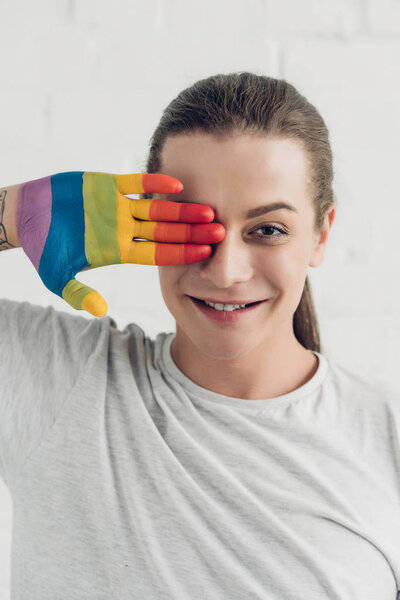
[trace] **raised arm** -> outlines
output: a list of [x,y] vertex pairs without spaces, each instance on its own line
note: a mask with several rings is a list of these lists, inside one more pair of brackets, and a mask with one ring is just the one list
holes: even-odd
[[4,188],[0,188],[0,251],[16,248],[20,246],[17,234],[16,219],[16,214],[18,203],[20,189],[22,184],[18,184]]

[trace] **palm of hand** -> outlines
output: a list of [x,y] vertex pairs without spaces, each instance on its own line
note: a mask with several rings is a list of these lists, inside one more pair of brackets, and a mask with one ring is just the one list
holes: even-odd
[[[105,316],[107,309],[106,301],[98,292],[75,279],[75,275],[81,271],[112,264],[127,263],[150,264],[178,264],[195,262],[207,258],[211,252],[209,244],[221,241],[224,235],[224,229],[221,224],[211,223],[214,217],[212,209],[205,205],[171,202],[158,199],[148,200],[130,200],[124,195],[157,192],[167,194],[179,192],[183,186],[174,178],[159,174],[142,174],[120,175],[91,172],[66,172],[29,182],[23,185],[21,207],[19,213],[18,232],[21,245],[35,267],[45,286],[77,310],[85,310],[96,316]],[[144,238],[152,241],[133,241],[134,237]]]

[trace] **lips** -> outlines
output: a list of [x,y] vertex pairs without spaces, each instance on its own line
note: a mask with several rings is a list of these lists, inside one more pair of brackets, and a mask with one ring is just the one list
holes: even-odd
[[216,310],[201,300],[191,296],[187,296],[194,305],[197,311],[209,320],[216,322],[224,326],[237,324],[249,318],[251,314],[256,313],[261,305],[267,302],[267,300],[255,302],[243,308],[228,311],[222,310]]
[[262,302],[267,299],[255,300],[224,300],[208,298],[202,298],[198,297],[190,296],[191,298],[205,302],[210,302],[214,304],[224,304],[241,305],[245,304],[246,305],[252,305],[257,303]]

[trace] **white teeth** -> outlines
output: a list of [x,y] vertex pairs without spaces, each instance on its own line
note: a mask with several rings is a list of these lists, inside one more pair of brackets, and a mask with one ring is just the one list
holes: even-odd
[[211,302],[204,301],[206,304],[212,307],[217,310],[222,311],[222,310],[227,311],[232,311],[241,308],[243,308],[247,305],[243,304],[238,304],[234,305],[230,304],[223,304],[217,303],[215,304]]

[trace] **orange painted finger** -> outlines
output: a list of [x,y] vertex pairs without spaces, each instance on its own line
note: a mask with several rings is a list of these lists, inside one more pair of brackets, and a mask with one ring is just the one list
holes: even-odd
[[200,204],[162,200],[163,199],[140,199],[131,201],[131,212],[132,216],[142,220],[196,223],[211,223],[214,218],[214,212],[212,208],[206,205]]
[[182,192],[183,188],[183,184],[176,178],[162,174],[155,174],[140,173],[136,174],[117,174],[113,175],[118,189],[124,195],[129,194],[152,193],[170,194]]
[[225,235],[225,229],[222,224],[215,223],[199,224],[170,223],[166,222],[140,221],[134,220],[134,237],[161,242],[184,243],[211,244],[221,242]]
[[161,243],[150,241],[133,241],[128,256],[127,262],[131,263],[147,265],[168,265],[189,264],[205,260],[211,255],[212,250],[210,245],[190,244],[175,244]]

